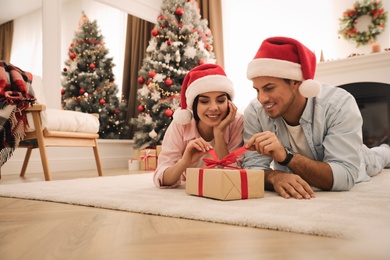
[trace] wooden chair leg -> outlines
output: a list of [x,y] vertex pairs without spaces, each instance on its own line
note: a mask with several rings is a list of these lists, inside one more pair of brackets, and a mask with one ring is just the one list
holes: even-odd
[[95,146],[93,148],[96,164],[98,172],[99,177],[100,176],[103,176],[103,173],[100,159],[100,155],[99,154],[97,141],[95,138]]
[[20,177],[24,177],[25,175],[29,160],[33,149],[32,147],[28,147],[27,150],[24,161],[22,167],[20,175]]

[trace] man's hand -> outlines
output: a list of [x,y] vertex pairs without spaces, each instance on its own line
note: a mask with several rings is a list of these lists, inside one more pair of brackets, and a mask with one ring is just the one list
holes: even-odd
[[296,174],[286,173],[278,171],[266,171],[266,182],[270,183],[273,187],[275,191],[281,195],[282,197],[287,199],[291,197],[298,199],[310,199],[315,197],[314,192],[308,183],[302,179],[299,175]]
[[268,131],[258,133],[252,136],[248,141],[245,146],[247,148],[250,150],[255,150],[260,154],[268,156],[273,158],[275,161],[280,162],[285,160],[286,156],[286,151],[285,151],[283,146],[280,142],[276,135],[272,132]]

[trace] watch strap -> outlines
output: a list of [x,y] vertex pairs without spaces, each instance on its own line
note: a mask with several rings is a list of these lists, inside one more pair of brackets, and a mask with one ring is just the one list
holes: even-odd
[[278,162],[279,164],[283,166],[287,166],[287,165],[292,159],[294,155],[293,153],[288,150],[290,149],[284,148],[286,152],[286,157],[284,161],[280,162]]

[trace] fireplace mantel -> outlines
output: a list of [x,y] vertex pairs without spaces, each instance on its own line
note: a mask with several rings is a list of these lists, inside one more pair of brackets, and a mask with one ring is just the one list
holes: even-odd
[[390,84],[390,51],[385,52],[374,53],[337,60],[333,61],[321,62],[317,64],[317,70],[315,79],[321,82],[330,84],[336,86],[338,86],[350,83],[361,82],[377,82]]

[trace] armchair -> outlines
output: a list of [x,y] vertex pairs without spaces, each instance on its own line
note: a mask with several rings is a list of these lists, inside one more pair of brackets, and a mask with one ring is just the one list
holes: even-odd
[[42,79],[37,76],[33,77],[32,87],[38,102],[32,105],[26,109],[27,117],[29,128],[23,140],[19,143],[19,147],[27,149],[20,175],[21,177],[25,176],[32,149],[38,148],[40,153],[45,180],[47,181],[51,180],[51,176],[48,157],[46,147],[92,147],[99,177],[103,175],[97,141],[99,128],[99,124],[98,115],[94,115],[80,112],[57,109],[49,109],[44,105],[45,99],[43,92],[43,88]]

